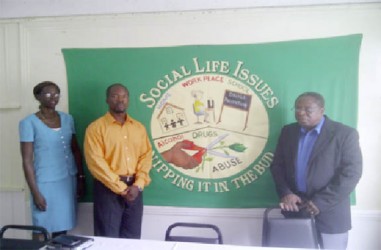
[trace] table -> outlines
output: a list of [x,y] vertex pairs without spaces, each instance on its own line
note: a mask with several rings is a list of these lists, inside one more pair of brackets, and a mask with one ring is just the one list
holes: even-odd
[[187,242],[177,242],[175,246],[172,250],[265,250],[273,250],[282,249],[280,248],[275,248],[252,246],[248,246],[228,245],[208,244],[189,243]]
[[95,239],[92,246],[85,250],[105,250],[103,249],[112,250],[128,249],[139,250],[196,250],[260,250],[290,250],[293,248],[280,248],[270,247],[248,246],[227,245],[209,244],[192,243],[184,242],[172,242],[168,241],[148,240],[143,239],[139,240],[135,239],[123,239],[113,238],[99,237],[87,236]]
[[94,238],[94,242],[92,246],[86,249],[91,250],[119,250],[123,249],[144,250],[171,250],[175,249],[176,242],[171,242],[151,240],[126,239],[113,238],[101,237],[95,237],[91,236],[89,237]]

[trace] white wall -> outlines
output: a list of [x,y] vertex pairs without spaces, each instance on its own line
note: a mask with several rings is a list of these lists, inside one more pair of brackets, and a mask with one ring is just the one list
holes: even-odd
[[[37,104],[32,95],[32,88],[38,82],[48,79],[61,84],[63,96],[58,109],[68,111],[66,71],[60,48],[85,47],[149,47],[197,44],[233,44],[256,43],[297,39],[326,37],[358,33],[364,34],[360,57],[359,82],[359,118],[358,127],[364,158],[364,173],[357,190],[357,205],[353,207],[354,228],[351,232],[350,249],[381,249],[381,197],[378,192],[381,190],[379,166],[381,162],[381,133],[379,129],[381,114],[377,109],[381,104],[381,28],[381,4],[350,5],[303,7],[236,9],[232,10],[121,14],[92,16],[9,19],[0,19],[0,192],[20,192],[24,195],[25,184],[22,172],[18,143],[17,124],[22,117],[37,110]],[[221,227],[227,244],[260,245],[262,209],[229,210],[223,209],[200,209],[161,207],[146,207],[143,226],[143,237],[151,239],[163,239],[166,226],[176,220],[213,222]],[[28,205],[19,210],[19,201],[2,194],[0,210],[1,218],[0,224],[9,223],[3,218],[25,218],[26,223],[30,221]],[[82,232],[91,234],[91,204],[82,204],[80,209],[80,224],[73,232]],[[12,209],[4,205],[9,202],[15,203]]]
[[35,0],[31,1],[19,0],[0,0],[0,18],[38,17],[45,16],[63,16],[84,15],[105,14],[128,13],[158,12],[179,11],[207,10],[228,9],[263,7],[300,6],[327,5],[381,2],[380,0],[233,0],[195,0],[189,1],[167,0],[138,0],[68,0],[63,1],[51,0]]

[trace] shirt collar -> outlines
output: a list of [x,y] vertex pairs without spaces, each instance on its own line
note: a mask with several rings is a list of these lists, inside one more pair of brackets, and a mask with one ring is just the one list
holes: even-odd
[[[113,117],[109,111],[108,111],[105,116],[106,116],[106,119],[108,123],[118,123],[114,117]],[[126,123],[133,123],[133,121],[128,114],[126,120],[125,124]]]

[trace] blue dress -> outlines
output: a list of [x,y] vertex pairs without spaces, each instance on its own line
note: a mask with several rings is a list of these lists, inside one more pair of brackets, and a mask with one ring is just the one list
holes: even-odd
[[50,232],[58,232],[72,229],[75,225],[76,221],[76,177],[77,169],[71,147],[71,142],[73,134],[75,134],[73,118],[69,114],[62,112],[58,112],[61,120],[61,128],[57,129],[50,128],[46,125],[34,114],[28,116],[19,122],[19,128],[20,142],[33,142],[34,154],[33,165],[37,186],[47,202],[47,206],[46,211],[39,211],[35,205],[31,197],[32,219],[34,225],[43,226]]

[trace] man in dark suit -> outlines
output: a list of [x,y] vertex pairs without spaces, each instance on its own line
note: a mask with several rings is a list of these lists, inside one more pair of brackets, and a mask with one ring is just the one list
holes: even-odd
[[276,190],[281,200],[280,207],[286,213],[294,212],[299,213],[303,210],[315,215],[316,223],[323,247],[329,249],[347,249],[348,232],[351,228],[350,194],[358,183],[362,173],[362,156],[359,144],[359,136],[356,130],[328,118],[324,113],[324,99],[320,94],[313,92],[307,92],[300,95],[295,102],[295,115],[297,122],[283,127],[278,142],[271,170],[276,186]]

